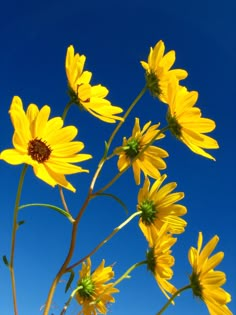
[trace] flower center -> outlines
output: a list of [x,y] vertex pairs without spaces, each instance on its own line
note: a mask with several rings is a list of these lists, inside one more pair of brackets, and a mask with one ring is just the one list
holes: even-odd
[[159,80],[155,73],[152,71],[149,73],[150,72],[146,72],[146,75],[145,75],[147,87],[152,95],[157,97],[161,95],[162,93],[159,83]]
[[155,249],[151,248],[147,251],[146,255],[147,263],[147,269],[151,271],[154,275],[155,273],[156,262],[155,259],[154,250]]
[[[85,109],[83,105],[80,102],[81,100],[78,94],[79,87],[82,85],[78,85],[77,88],[77,92],[76,92],[71,88],[69,84],[68,85],[68,93],[70,97],[72,103],[76,104],[81,110],[84,110]],[[87,99],[83,100],[83,102],[90,102],[90,98],[88,97]]]
[[78,285],[82,288],[78,290],[78,294],[83,298],[86,299],[90,299],[94,292],[94,284],[90,276],[88,276],[83,278],[82,278],[78,284]]
[[194,271],[190,277],[190,281],[192,289],[194,295],[200,298],[202,298],[202,286],[201,286],[198,274],[195,272]]
[[123,149],[128,157],[132,159],[133,158],[139,153],[139,149],[140,149],[138,140],[134,138],[132,138],[128,140],[126,146],[123,147]]
[[40,139],[37,139],[37,138],[30,141],[29,140],[28,147],[28,155],[30,155],[32,159],[37,161],[39,163],[43,163],[48,160],[52,151],[50,147],[45,142]]
[[142,212],[140,216],[142,220],[142,222],[146,225],[151,225],[154,221],[156,219],[157,211],[155,206],[153,200],[147,200],[149,199],[142,201],[141,204],[138,205],[138,210]]
[[179,139],[180,138],[182,134],[181,131],[182,127],[178,122],[175,116],[171,116],[170,112],[168,112],[167,115],[167,120],[171,133]]

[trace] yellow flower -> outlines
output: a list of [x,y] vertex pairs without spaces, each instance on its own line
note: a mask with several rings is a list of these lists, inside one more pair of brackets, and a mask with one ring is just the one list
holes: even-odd
[[84,161],[92,157],[88,154],[77,154],[84,148],[84,143],[77,141],[72,141],[76,136],[78,131],[76,127],[72,126],[63,127],[63,120],[59,117],[49,119],[51,108],[46,105],[39,110],[36,104],[30,104],[25,112],[23,108],[22,100],[17,95],[13,98],[9,113],[15,130],[12,139],[14,148],[5,150],[1,153],[0,158],[10,164],[15,165],[25,163],[32,166],[36,176],[53,187],[57,184],[74,192],[75,188],[67,181],[64,175],[88,171],[76,165],[70,164]]
[[[132,133],[132,135],[129,139],[123,138],[123,144],[121,147],[117,148],[115,152],[119,155],[118,164],[118,169],[121,171],[127,167],[132,164],[133,171],[136,184],[139,185],[140,183],[140,173],[141,169],[144,174],[156,179],[159,178],[160,174],[159,170],[165,169],[166,165],[163,159],[168,156],[168,153],[164,150],[158,147],[150,145],[135,161],[132,161],[139,153],[158,133],[158,128],[160,124],[152,125],[151,127],[151,121],[145,124],[142,130],[140,129],[139,118],[136,118],[134,127]],[[162,133],[157,136],[156,140],[165,137]]]
[[65,62],[65,66],[69,89],[69,94],[73,103],[79,105],[79,107],[84,109],[94,116],[105,122],[110,123],[114,123],[118,120],[123,120],[123,118],[115,115],[123,112],[122,108],[116,106],[112,106],[110,102],[105,98],[109,92],[108,89],[101,85],[91,86],[90,82],[92,75],[92,73],[88,71],[83,71],[84,66],[86,58],[84,55],[79,55],[78,53],[74,54],[74,48],[71,44],[67,50],[66,58]]
[[185,227],[188,223],[179,216],[186,214],[187,210],[185,206],[175,203],[184,198],[184,192],[179,192],[171,193],[178,185],[174,182],[167,184],[160,188],[167,175],[163,175],[158,179],[154,183],[150,189],[150,182],[148,178],[146,178],[143,187],[139,190],[138,197],[138,203],[137,210],[142,212],[140,215],[139,225],[148,241],[152,232],[150,231],[154,228],[160,230],[164,223],[168,223],[168,228],[170,233],[175,234],[179,234],[184,232]]
[[152,272],[161,290],[168,299],[169,297],[168,292],[172,295],[177,291],[175,287],[168,281],[172,278],[173,274],[173,270],[170,268],[174,265],[175,261],[174,257],[170,254],[172,253],[171,248],[175,243],[177,239],[172,237],[172,236],[168,231],[168,225],[164,224],[159,231],[157,229],[153,228],[150,235],[149,244],[150,249],[147,253],[147,265],[148,269]]
[[192,290],[194,295],[198,297],[204,301],[211,315],[232,315],[232,313],[225,304],[229,303],[231,301],[231,297],[229,293],[224,290],[221,286],[226,282],[226,276],[224,272],[213,270],[222,260],[224,256],[224,252],[219,252],[210,257],[216,246],[219,240],[219,236],[214,236],[205,246],[202,250],[203,236],[201,232],[199,234],[197,248],[191,247],[188,254],[189,261],[193,269],[190,279]]
[[78,314],[90,315],[103,314],[107,314],[107,309],[106,304],[108,303],[115,302],[115,300],[112,296],[113,293],[119,292],[119,290],[113,287],[113,283],[106,283],[114,277],[114,272],[111,266],[104,267],[105,262],[104,259],[99,266],[95,271],[91,272],[91,261],[88,257],[87,262],[87,265],[84,261],[80,273],[80,278],[78,282],[78,287],[82,287],[77,291],[76,299],[81,306],[82,304],[82,311]]
[[162,40],[161,40],[155,45],[154,50],[151,46],[150,51],[148,58],[148,62],[141,61],[141,64],[146,71],[146,80],[147,86],[150,91],[153,95],[158,97],[162,102],[167,103],[166,98],[167,89],[169,80],[174,76],[177,80],[181,80],[186,78],[188,74],[185,70],[179,69],[169,70],[173,65],[175,61],[175,51],[170,51],[164,55],[165,46]]
[[201,155],[210,159],[215,160],[214,157],[207,153],[204,149],[215,149],[219,148],[217,141],[210,137],[204,134],[213,131],[215,128],[215,123],[213,120],[201,117],[202,115],[200,109],[194,106],[197,101],[198,97],[198,93],[194,91],[189,92],[185,87],[179,87],[177,80],[172,80],[168,87],[168,94],[167,98],[169,107],[167,118],[170,130],[174,136],[183,142],[195,153]]

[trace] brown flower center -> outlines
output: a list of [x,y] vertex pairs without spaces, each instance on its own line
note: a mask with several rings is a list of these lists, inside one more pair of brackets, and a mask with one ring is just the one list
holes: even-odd
[[30,155],[33,160],[35,160],[39,163],[43,163],[48,160],[52,151],[50,147],[45,142],[40,139],[36,139],[38,138],[31,140],[28,144],[28,155]]

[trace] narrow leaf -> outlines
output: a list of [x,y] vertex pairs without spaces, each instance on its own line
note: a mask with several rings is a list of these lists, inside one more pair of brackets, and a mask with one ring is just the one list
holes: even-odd
[[74,221],[74,220],[70,214],[64,210],[56,206],[48,204],[34,203],[30,204],[28,204],[20,206],[19,209],[19,210],[27,207],[34,206],[46,207],[55,211],[61,214],[67,218],[69,219],[69,221],[73,223]]
[[65,292],[66,293],[70,287],[71,284],[73,280],[75,275],[73,270],[68,271],[70,272],[70,276],[66,285]]
[[3,261],[6,266],[9,267],[9,263],[7,258],[5,254],[3,257]]

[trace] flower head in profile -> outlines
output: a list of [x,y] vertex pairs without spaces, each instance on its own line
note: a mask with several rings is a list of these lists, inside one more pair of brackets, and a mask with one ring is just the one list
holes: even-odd
[[83,71],[86,58],[84,55],[79,55],[78,53],[74,54],[74,48],[71,44],[67,50],[65,65],[66,73],[68,82],[69,92],[70,97],[72,102],[76,104],[81,108],[87,111],[94,116],[99,119],[108,123],[114,123],[118,120],[123,120],[123,118],[116,115],[123,112],[122,108],[116,106],[112,106],[110,102],[105,98],[108,94],[108,89],[101,85],[91,86],[90,81],[92,77],[92,73],[88,71]]
[[63,120],[59,117],[49,119],[51,108],[46,105],[39,110],[36,104],[30,104],[25,113],[20,97],[14,96],[9,112],[15,130],[12,139],[14,148],[5,150],[1,153],[0,158],[10,164],[15,165],[25,163],[32,166],[35,174],[37,177],[53,187],[57,184],[74,192],[75,188],[66,180],[65,175],[88,171],[74,164],[91,158],[90,154],[78,154],[84,147],[84,143],[77,141],[72,141],[76,136],[78,132],[77,128],[73,126],[63,127]]
[[174,257],[170,254],[172,253],[171,248],[177,240],[177,238],[173,238],[171,234],[168,231],[168,224],[164,224],[160,230],[152,229],[152,233],[150,234],[149,245],[150,248],[147,253],[147,268],[151,271],[155,278],[161,290],[168,299],[169,297],[168,292],[172,295],[177,291],[175,287],[169,282],[173,275],[173,270],[170,268],[174,265],[175,261]]
[[92,272],[91,269],[91,261],[88,257],[87,263],[83,262],[81,271],[80,272],[80,277],[78,283],[78,290],[76,294],[76,299],[82,307],[82,311],[78,314],[90,315],[103,314],[107,314],[107,309],[106,304],[108,303],[115,302],[115,300],[111,294],[119,292],[119,290],[113,287],[113,283],[106,283],[114,277],[114,272],[111,266],[106,267],[104,266],[105,262],[104,259],[96,270]]
[[[163,159],[168,156],[168,153],[164,150],[158,147],[152,145],[148,146],[141,154],[142,149],[151,142],[157,134],[156,140],[163,138],[164,134],[160,133],[158,136],[158,128],[160,124],[156,124],[151,126],[151,121],[145,124],[141,131],[140,127],[139,118],[136,118],[134,127],[132,132],[132,136],[129,139],[123,138],[123,145],[115,150],[119,156],[118,163],[118,168],[121,172],[127,167],[132,164],[133,171],[136,184],[139,185],[140,183],[140,171],[149,176],[153,178],[159,178],[160,174],[159,170],[166,169],[166,164]],[[133,161],[133,159],[140,153],[139,157]]]
[[202,249],[203,236],[200,231],[198,238],[197,248],[191,247],[188,254],[189,261],[192,267],[192,273],[190,277],[190,281],[193,293],[197,297],[204,301],[211,315],[232,315],[232,313],[225,304],[229,303],[231,301],[231,297],[229,293],[224,290],[221,286],[226,282],[226,276],[224,272],[214,270],[215,267],[220,264],[224,256],[224,252],[219,252],[210,257],[216,246],[219,240],[219,236],[214,236]]
[[165,49],[165,45],[161,39],[155,46],[154,48],[151,47],[147,62],[141,61],[141,64],[146,71],[146,80],[147,86],[151,93],[155,96],[159,98],[162,102],[167,103],[166,98],[168,83],[172,77],[175,77],[178,81],[186,78],[188,74],[185,70],[179,69],[175,69],[169,70],[173,65],[175,61],[175,51],[170,51],[164,55]]
[[150,239],[153,228],[159,230],[166,223],[168,223],[168,229],[171,234],[178,234],[183,233],[187,222],[180,217],[187,213],[186,207],[176,203],[185,197],[183,192],[179,192],[171,193],[176,188],[177,184],[174,182],[169,183],[161,187],[162,183],[166,179],[167,175],[163,175],[155,181],[150,188],[150,182],[148,178],[146,178],[143,187],[139,190],[138,197],[138,203],[137,210],[141,212],[140,216],[139,225],[141,229],[147,240]]
[[174,136],[180,140],[184,143],[195,153],[203,156],[210,159],[215,160],[213,156],[206,152],[205,149],[215,149],[219,148],[217,141],[210,137],[204,134],[215,130],[215,122],[210,119],[201,117],[202,115],[200,109],[194,106],[198,98],[198,94],[195,90],[190,92],[184,87],[179,86],[177,80],[173,80],[169,83],[167,97],[169,108],[167,116],[167,120],[169,125],[170,130]]

